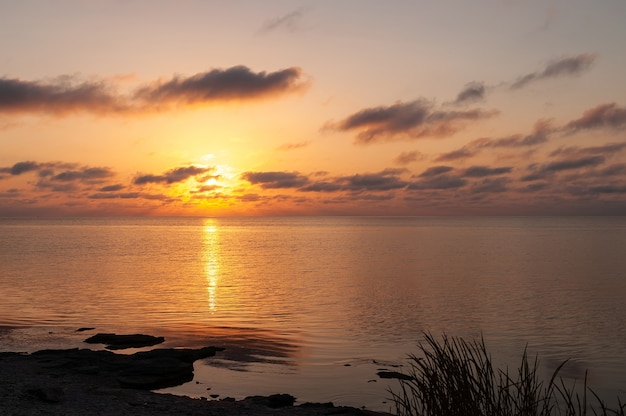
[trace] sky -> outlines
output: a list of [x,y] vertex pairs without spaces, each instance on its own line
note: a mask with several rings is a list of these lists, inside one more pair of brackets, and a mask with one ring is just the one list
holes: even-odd
[[393,0],[288,1],[138,0],[5,0],[0,3],[0,216],[184,215],[199,216],[308,215],[626,215],[626,24],[626,3],[622,0]]

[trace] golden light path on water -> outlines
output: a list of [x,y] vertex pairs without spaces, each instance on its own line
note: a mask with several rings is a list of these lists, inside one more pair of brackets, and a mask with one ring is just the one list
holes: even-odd
[[209,219],[205,221],[203,229],[203,253],[207,283],[208,301],[209,312],[215,312],[218,305],[218,286],[220,275],[219,238],[218,228],[214,220]]

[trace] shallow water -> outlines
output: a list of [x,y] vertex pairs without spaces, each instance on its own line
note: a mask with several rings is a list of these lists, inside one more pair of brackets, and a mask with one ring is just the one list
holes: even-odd
[[526,344],[532,354],[538,353],[547,372],[563,360],[572,359],[563,375],[581,378],[589,368],[589,382],[610,395],[626,390],[626,301],[626,217],[455,218],[310,217],[304,218],[128,218],[0,219],[0,326],[19,328],[0,331],[0,350],[31,350],[81,345],[86,333],[75,333],[76,328],[88,326],[99,332],[143,332],[166,336],[168,346],[227,345],[225,355],[196,365],[196,380],[172,391],[205,397],[211,394],[241,398],[247,395],[282,392],[294,394],[301,401],[333,401],[338,404],[389,410],[387,389],[396,383],[376,377],[379,368],[396,369],[427,331],[469,338],[483,336],[496,361],[515,367]]

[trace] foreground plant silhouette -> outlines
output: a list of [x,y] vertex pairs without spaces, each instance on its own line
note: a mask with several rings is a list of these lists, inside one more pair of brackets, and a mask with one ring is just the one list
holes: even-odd
[[[566,361],[556,369],[547,383],[541,380],[538,374],[538,360],[529,361],[525,348],[517,374],[509,374],[508,370],[494,369],[483,339],[471,342],[455,337],[442,336],[439,341],[430,334],[424,334],[426,341],[418,345],[420,355],[409,354],[409,367],[407,379],[401,379],[399,392],[390,391],[398,415],[451,416],[485,416],[612,415],[625,415],[626,405],[618,401],[618,409],[609,409],[601,399],[586,385],[586,377],[580,392],[576,392],[574,385],[568,387],[559,374]],[[588,402],[588,393],[593,403]]]

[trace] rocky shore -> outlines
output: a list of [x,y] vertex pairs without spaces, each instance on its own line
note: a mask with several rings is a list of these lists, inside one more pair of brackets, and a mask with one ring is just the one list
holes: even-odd
[[[155,393],[149,390],[178,385],[193,379],[193,362],[199,359],[210,357],[223,349],[209,346],[197,349],[187,349],[157,348],[132,354],[118,354],[105,350],[94,351],[86,349],[44,350],[30,354],[16,353],[0,353],[0,414],[8,416],[29,415],[171,415],[296,415],[311,416],[341,414],[350,415],[374,415],[379,413],[348,407],[338,407],[331,403],[294,405],[296,399],[288,394],[277,394],[263,397],[256,396],[237,401],[229,398],[218,400],[195,399],[167,394]],[[158,344],[162,339],[143,335],[99,334],[85,342],[106,343],[107,350]]]

